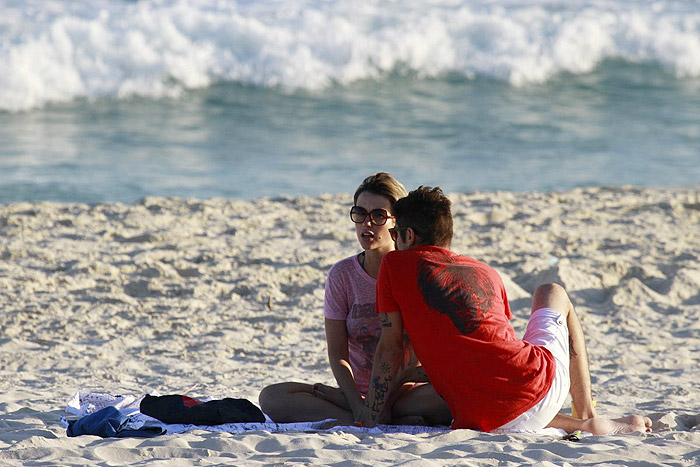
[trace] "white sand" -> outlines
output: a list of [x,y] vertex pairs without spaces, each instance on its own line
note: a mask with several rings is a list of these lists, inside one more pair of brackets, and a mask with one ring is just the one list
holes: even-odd
[[67,438],[58,421],[70,396],[78,390],[140,395],[154,389],[164,394],[189,392],[192,396],[245,397],[255,401],[262,386],[288,379],[334,383],[326,361],[322,313],[323,286],[327,270],[336,261],[359,250],[347,214],[351,196],[246,201],[149,198],[135,205],[22,203],[0,206],[0,465],[174,465],[276,465],[295,464],[356,465],[495,465],[539,463],[543,465],[638,464],[699,465],[700,457],[700,187],[680,189],[589,189],[547,194],[488,192],[453,195],[456,237],[452,249],[490,263],[501,272],[508,286],[519,334],[529,313],[529,295],[540,281],[560,280],[573,295],[587,336],[595,396],[602,416],[642,413],[655,419],[654,434],[589,437],[577,443],[530,435],[490,435],[469,430],[413,436],[403,434],[369,435],[332,432],[235,435],[197,431],[148,439]]

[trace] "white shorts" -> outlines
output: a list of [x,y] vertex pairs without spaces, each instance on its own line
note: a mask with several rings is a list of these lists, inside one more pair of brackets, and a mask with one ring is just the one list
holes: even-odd
[[536,405],[513,420],[499,427],[497,431],[519,432],[528,431],[537,431],[546,427],[559,412],[567,398],[570,388],[569,355],[569,334],[565,319],[558,311],[550,308],[542,308],[532,312],[523,340],[531,344],[544,347],[550,351],[556,362],[555,376],[550,389],[543,399]]

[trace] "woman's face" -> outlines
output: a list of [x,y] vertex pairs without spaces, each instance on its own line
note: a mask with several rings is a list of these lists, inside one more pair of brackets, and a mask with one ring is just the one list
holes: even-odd
[[[370,220],[370,216],[368,214],[362,223],[355,223],[357,238],[363,250],[394,250],[394,243],[389,232],[389,228],[395,227],[395,219],[388,219],[384,225],[377,225]],[[382,209],[386,212],[388,216],[391,216],[391,202],[386,197],[368,192],[362,192],[358,197],[356,206],[362,208],[368,213],[377,209]]]

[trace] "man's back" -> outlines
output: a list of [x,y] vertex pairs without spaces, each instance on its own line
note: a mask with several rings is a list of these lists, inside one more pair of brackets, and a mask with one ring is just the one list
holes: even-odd
[[548,392],[554,373],[554,362],[548,350],[519,341],[508,321],[512,317],[501,278],[492,268],[469,257],[458,255],[446,249],[432,246],[421,246],[408,250],[391,252],[384,258],[377,285],[377,309],[383,313],[400,311],[404,325],[417,355],[436,390],[448,402],[454,417],[453,428],[470,428],[490,431],[513,419],[536,404]]

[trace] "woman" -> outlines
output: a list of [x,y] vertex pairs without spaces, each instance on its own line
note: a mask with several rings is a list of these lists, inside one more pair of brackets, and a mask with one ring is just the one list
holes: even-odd
[[[375,350],[381,331],[379,318],[375,311],[375,292],[376,280],[382,258],[395,247],[389,229],[394,227],[393,206],[397,200],[407,195],[405,188],[391,174],[380,172],[365,179],[355,192],[350,216],[355,225],[357,237],[363,251],[337,263],[331,268],[326,285],[324,305],[325,326],[329,360],[338,388],[320,384],[309,384],[292,382],[275,384],[262,389],[259,399],[262,410],[276,422],[316,421],[330,418],[345,424],[351,424],[358,420],[364,406],[364,396],[367,392]],[[391,417],[393,423],[449,424],[451,420],[450,410],[429,384],[406,383],[392,395],[394,402]],[[414,377],[408,380],[404,377],[399,381],[419,381]]]

